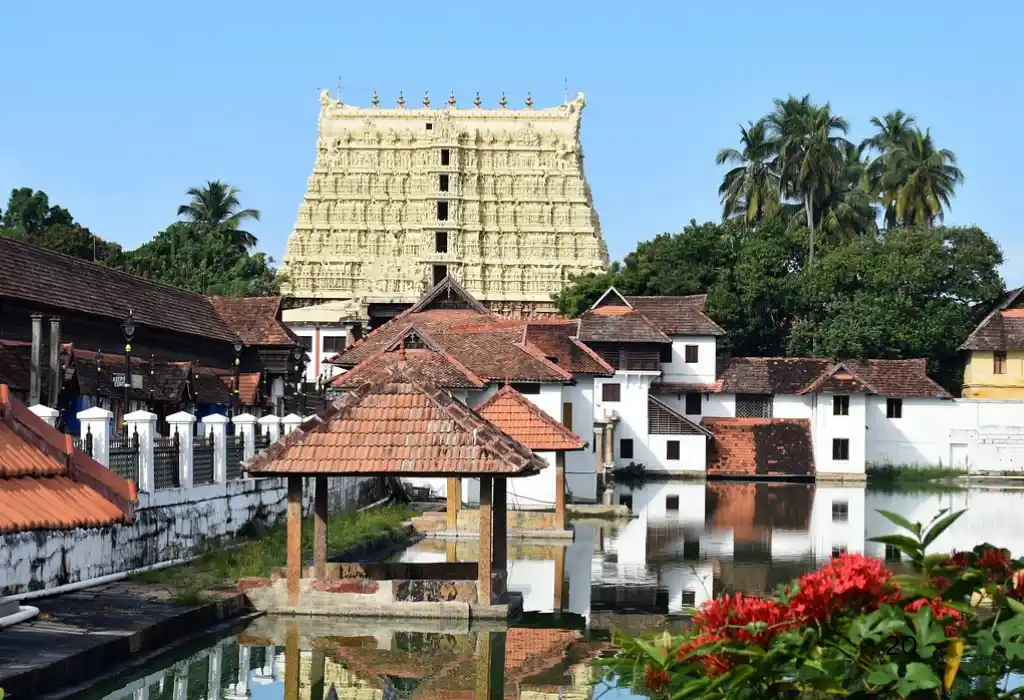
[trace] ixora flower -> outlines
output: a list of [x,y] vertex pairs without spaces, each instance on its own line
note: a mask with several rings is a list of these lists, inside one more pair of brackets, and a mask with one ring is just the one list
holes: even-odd
[[648,667],[645,674],[645,686],[654,693],[662,693],[669,683],[670,679],[669,675],[665,670]]
[[904,606],[906,612],[912,614],[917,612],[923,607],[927,606],[931,609],[932,619],[944,625],[945,637],[956,637],[965,623],[965,618],[961,612],[943,603],[941,597],[931,600],[923,598],[916,599]]
[[858,609],[869,612],[877,608],[880,603],[889,602],[894,598],[888,586],[893,574],[879,561],[857,554],[843,553],[817,571],[809,573],[798,579],[799,589],[789,602],[789,610],[792,617],[809,621],[824,621],[840,610]]
[[1007,550],[990,547],[983,550],[978,556],[976,565],[980,568],[987,571],[992,575],[1006,577],[1010,575],[1012,568],[1010,553]]

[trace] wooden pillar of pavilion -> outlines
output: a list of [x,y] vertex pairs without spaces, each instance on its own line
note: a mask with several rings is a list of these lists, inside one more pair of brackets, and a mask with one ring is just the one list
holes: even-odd
[[447,480],[447,531],[452,532],[457,531],[458,518],[458,514],[461,508],[462,498],[461,478],[455,477],[449,477]]
[[315,481],[314,508],[314,564],[315,578],[322,580],[326,578],[327,549],[328,497],[328,481],[326,476],[316,476]]
[[285,665],[284,698],[299,699],[300,679],[300,637],[298,623],[291,619],[286,624]]
[[565,560],[566,548],[559,545],[555,545],[554,552],[554,558],[555,570],[554,574],[553,611],[559,614],[563,609],[564,598]]
[[298,604],[301,573],[302,555],[301,549],[302,539],[302,477],[298,475],[288,475],[287,531],[287,596],[289,606]]
[[566,517],[566,503],[565,496],[566,492],[565,475],[565,452],[560,451],[555,453],[555,526],[559,529],[565,529],[567,524]]
[[478,589],[478,602],[482,605],[491,605],[493,585],[492,578],[493,546],[493,478],[489,476],[480,476],[479,536]]
[[501,700],[506,697],[505,688],[506,632],[478,632],[476,647],[474,700]]
[[[495,477],[493,485],[493,572],[503,577],[507,570],[508,548],[507,525],[507,479],[503,477]],[[505,602],[503,599],[496,602]]]

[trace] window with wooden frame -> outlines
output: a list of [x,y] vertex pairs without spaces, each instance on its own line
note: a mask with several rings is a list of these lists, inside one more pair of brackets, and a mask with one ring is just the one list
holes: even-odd
[[702,415],[702,393],[687,393],[685,396],[685,415]]
[[519,393],[525,395],[540,395],[540,383],[511,383],[511,387]]
[[632,459],[634,454],[633,447],[633,440],[629,438],[620,439],[619,450],[619,456],[623,459]]
[[561,421],[563,425],[571,430],[573,425],[573,406],[572,402],[563,402],[562,407],[562,417]]
[[621,385],[617,383],[602,383],[602,401],[607,402],[617,402],[621,401]]
[[832,514],[832,522],[848,522],[849,518],[849,504],[845,501],[834,501],[831,506]]
[[660,359],[659,357],[661,363],[671,363],[673,358],[672,345],[668,344],[669,345],[662,345],[660,349]]
[[346,345],[347,337],[343,335],[335,335],[331,336],[322,336],[323,351],[326,353],[340,353],[346,349]]
[[833,395],[833,415],[838,416],[849,416],[849,395]]
[[680,498],[678,495],[668,495],[665,500],[666,508],[666,512],[679,512]]
[[684,361],[689,364],[694,364],[699,362],[699,346],[695,345],[684,345]]
[[993,374],[1006,374],[1006,369],[1007,353],[1004,351],[995,351],[993,354]]
[[897,419],[902,418],[902,398],[888,398],[886,401],[886,414],[888,419]]
[[832,459],[838,461],[849,461],[849,439],[845,438],[834,438],[832,442]]
[[666,460],[680,460],[680,440],[670,440],[666,442]]

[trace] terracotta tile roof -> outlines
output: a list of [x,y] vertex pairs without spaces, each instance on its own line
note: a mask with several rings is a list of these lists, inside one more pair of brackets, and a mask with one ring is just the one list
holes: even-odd
[[737,357],[730,360],[718,380],[721,392],[728,393],[772,394],[796,394],[818,378],[832,366],[832,360],[822,358],[756,357]]
[[656,381],[651,384],[650,393],[661,394],[709,393],[718,393],[722,391],[721,382],[707,383],[677,383]]
[[71,529],[81,527],[96,527],[133,522],[137,500],[135,484],[125,480],[72,446],[71,438],[51,427],[11,396],[7,385],[0,385],[0,532],[15,532],[44,529]]
[[[427,349],[405,349],[406,360],[414,369],[445,389],[479,389],[485,387],[487,383],[467,369],[456,360],[445,353]],[[365,372],[375,367],[381,362],[386,362],[398,355],[398,351],[383,351],[368,359],[355,368],[334,378],[330,386],[336,388],[347,388],[360,381]]]
[[804,419],[763,418],[705,418],[702,423],[714,437],[707,472],[709,476],[812,476],[816,473],[809,421]]
[[210,297],[210,302],[224,322],[242,341],[246,345],[252,346],[263,345],[276,345],[293,346],[298,344],[298,339],[281,321],[281,297]]
[[525,331],[525,339],[539,349],[547,359],[574,374],[590,374],[602,376],[610,376],[614,374],[614,369],[590,348],[575,338],[579,325],[578,321],[558,322],[531,322],[527,324]]
[[[125,373],[125,355],[118,353],[102,353],[70,347],[68,362],[75,367],[75,379],[78,383],[82,395],[123,397],[124,387],[115,387],[113,375]],[[144,388],[148,391],[148,380],[152,363],[150,359],[132,356],[132,374],[143,376]]]
[[641,312],[662,331],[669,335],[702,335],[723,336],[726,332],[707,316],[704,311],[706,303],[707,295],[691,295],[687,296],[628,296],[624,299],[635,309]]
[[209,367],[193,364],[191,368],[192,376],[192,387],[196,402],[206,404],[228,404],[232,403],[233,374],[231,370]]
[[641,312],[628,307],[616,306],[603,306],[586,311],[580,318],[578,338],[584,343],[597,342],[654,343],[660,344],[671,343],[671,339]]
[[581,639],[580,633],[574,630],[514,627],[507,630],[505,646],[505,668],[511,670],[524,668],[530,661],[555,659],[561,661],[568,646]]
[[710,528],[731,530],[738,540],[762,540],[772,530],[806,531],[810,525],[814,492],[814,484],[765,482],[756,483],[731,481],[707,482],[705,494],[705,523]]
[[927,363],[924,358],[904,360],[846,360],[839,364],[848,368],[853,375],[869,386],[874,394],[886,397],[913,397],[952,398],[951,394],[944,389],[927,375]]
[[415,370],[398,353],[399,359],[366,371],[359,383],[330,405],[327,410],[304,424],[248,463],[247,469],[254,474],[378,474],[483,475],[519,476],[533,474],[545,467],[545,462]]
[[138,324],[185,334],[232,342],[238,338],[227,326],[205,296],[118,271],[107,267],[36,247],[9,237],[0,237],[0,297],[23,300],[37,305],[101,316],[121,322],[131,313]]
[[254,406],[258,404],[260,392],[259,391],[261,377],[261,373],[257,372],[239,373],[239,400],[245,406]]
[[441,306],[457,304],[481,314],[490,314],[489,310],[466,290],[453,277],[447,276],[428,291],[409,309],[407,313],[417,313]]
[[528,342],[519,342],[523,335],[521,327],[495,330],[489,328],[484,330],[441,334],[440,340],[447,352],[461,362],[480,377],[495,380],[546,382],[569,382],[574,378],[569,371],[547,360],[543,352]]
[[546,413],[509,385],[506,384],[493,396],[475,409],[476,413],[531,450],[536,451],[572,451],[584,449],[588,443]]
[[1018,306],[1024,301],[1021,297],[1024,286],[1008,291],[998,300],[994,308],[973,331],[961,346],[960,350],[971,350],[984,351],[1024,349],[1024,319],[1019,315]]
[[192,395],[191,382],[191,362],[151,360],[149,368],[149,376],[147,382],[147,387],[153,400],[175,403],[187,402]]
[[648,429],[651,434],[682,435],[702,435],[710,437],[711,433],[704,427],[692,421],[668,405],[649,395],[648,400]]
[[0,383],[6,384],[13,390],[24,392],[30,391],[31,373],[31,342],[0,340]]

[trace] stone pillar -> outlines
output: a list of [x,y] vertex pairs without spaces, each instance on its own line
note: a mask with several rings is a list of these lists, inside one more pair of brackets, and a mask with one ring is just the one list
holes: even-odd
[[55,427],[60,414],[58,410],[42,404],[37,404],[29,407],[29,410],[34,414],[44,420],[49,426]]
[[301,425],[304,419],[296,414],[294,412],[283,417],[281,421],[283,435],[287,435]]
[[30,370],[29,405],[35,405],[41,403],[42,352],[42,327],[43,315],[34,312],[31,316],[31,327]]
[[157,428],[157,416],[150,412],[140,410],[129,413],[125,417],[129,436],[138,433],[139,449],[139,482],[136,488],[141,492],[151,492],[155,490],[154,477],[154,444]]
[[311,668],[310,675],[310,685],[311,687],[310,700],[324,700],[325,694],[324,682],[326,654],[324,648],[318,647],[312,650]]
[[237,679],[235,687],[236,694],[242,697],[247,697],[249,693],[249,676],[251,664],[251,651],[250,647],[243,645],[239,645],[239,663]]
[[481,476],[480,481],[479,535],[478,590],[478,602],[482,605],[492,605],[492,597],[493,525],[492,490],[493,478],[488,476]]
[[555,452],[555,524],[558,529],[565,529],[567,525],[566,518],[566,509],[565,464],[565,452]]
[[453,533],[457,531],[457,521],[462,502],[462,486],[461,479],[456,477],[449,477],[447,480],[447,486],[446,490],[447,498],[447,530]]
[[96,406],[77,413],[80,424],[80,434],[84,449],[87,443],[87,436],[91,434],[92,454],[93,459],[109,467],[109,451],[111,424],[113,412]]
[[599,490],[603,487],[604,477],[604,424],[594,424],[594,446],[595,472],[598,478],[598,486]]
[[214,447],[214,483],[223,483],[227,482],[226,471],[226,431],[229,420],[226,416],[219,414],[211,414],[202,419],[204,434],[208,439],[212,434]]
[[[298,603],[301,574],[302,514],[302,477],[297,475],[288,475],[287,533],[287,596],[289,605],[294,605]],[[287,672],[291,673],[291,666],[289,662]]]
[[604,462],[606,471],[614,465],[614,423],[610,422],[604,425],[605,432],[604,445]]
[[243,438],[243,459],[248,460],[254,456],[255,452],[255,434],[256,418],[252,414],[246,413],[242,413],[235,416],[231,419],[235,427],[235,436],[241,434]]
[[503,477],[495,477],[493,481],[493,538],[494,542],[493,551],[493,573],[501,577],[507,570],[508,537],[507,532],[507,480]]
[[193,442],[195,415],[181,411],[166,418],[172,438],[176,433],[179,437],[179,484],[181,488],[190,488],[193,483]]
[[50,318],[50,336],[49,387],[47,405],[57,407],[61,387],[63,382],[63,371],[60,354],[61,348],[61,319],[55,316]]
[[188,700],[188,676],[189,666],[187,663],[184,668],[176,669],[172,694],[172,700]]
[[326,578],[327,550],[328,496],[328,478],[324,476],[316,476],[314,480],[315,484],[314,503],[314,560],[315,578],[322,580]]
[[144,686],[133,690],[132,695],[132,700],[149,700],[149,686]]
[[475,700],[501,700],[505,698],[504,686],[505,680],[506,632],[488,632],[478,632],[475,665]]
[[281,418],[276,415],[270,414],[259,418],[257,422],[260,426],[262,432],[268,435],[270,444],[275,443],[281,436]]
[[223,647],[220,643],[212,648],[209,658],[207,700],[220,700],[221,695],[220,691],[223,655]]

